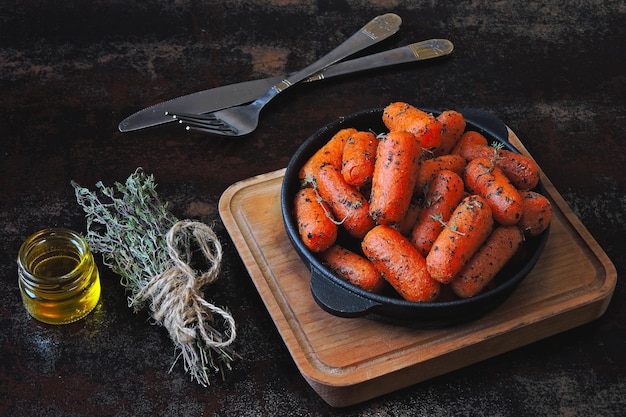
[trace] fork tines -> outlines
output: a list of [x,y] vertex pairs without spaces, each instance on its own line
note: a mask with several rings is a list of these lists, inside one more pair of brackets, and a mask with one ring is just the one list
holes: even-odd
[[191,130],[209,133],[217,131],[225,132],[234,131],[232,127],[224,124],[224,122],[217,118],[212,114],[201,114],[179,113],[174,114],[166,113],[170,115],[180,123],[185,125],[186,130]]

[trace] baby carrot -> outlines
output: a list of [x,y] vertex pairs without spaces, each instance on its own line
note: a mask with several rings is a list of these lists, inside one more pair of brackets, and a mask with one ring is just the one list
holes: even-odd
[[421,210],[420,202],[413,198],[410,204],[406,214],[403,220],[392,227],[396,228],[403,236],[410,236],[411,233]]
[[448,170],[442,170],[434,176],[433,180],[429,184],[428,189],[425,195],[425,205],[420,212],[412,231],[410,241],[425,258],[427,256],[435,240],[441,232],[445,224],[465,195],[463,179],[456,173]]
[[498,158],[497,165],[502,169],[505,174],[519,190],[529,190],[535,188],[539,182],[540,178],[540,172],[538,164],[529,156],[512,152],[508,150],[503,149],[498,152]]
[[522,154],[513,152],[507,149],[496,149],[492,146],[477,144],[468,144],[461,149],[460,153],[467,161],[482,158],[492,159],[512,183],[518,190],[528,190],[534,188],[538,184],[540,176],[538,164],[530,157]]
[[440,145],[442,138],[442,123],[433,115],[404,102],[396,102],[388,105],[383,111],[383,121],[386,127],[391,131],[407,131],[413,133],[417,137],[423,148],[428,149],[436,149]]
[[464,176],[466,187],[473,192],[485,198],[492,209],[494,219],[499,223],[503,225],[512,225],[517,223],[522,216],[523,208],[520,195],[518,191],[511,183],[498,166],[494,165],[492,161],[484,158],[471,160],[466,167]]
[[443,155],[422,161],[419,170],[415,186],[415,192],[419,193],[423,193],[424,188],[428,182],[432,180],[436,174],[442,170],[449,170],[461,175],[462,175],[467,162],[461,155],[448,155]]
[[417,302],[431,302],[436,300],[440,292],[440,283],[431,278],[426,267],[426,260],[398,231],[389,226],[383,225],[378,225],[365,236],[362,242],[362,249],[365,255],[374,265],[386,280],[405,300]]
[[548,226],[551,220],[552,214],[552,208],[550,202],[545,196],[533,191],[520,191],[520,194],[523,207],[523,213],[517,225],[524,233],[527,236],[536,236],[543,232]]
[[524,239],[523,234],[517,226],[498,226],[493,231],[486,241],[474,255],[469,262],[453,280],[450,285],[455,294],[462,298],[466,298],[474,296],[481,292],[493,279],[504,266],[515,254],[518,250]]
[[370,181],[373,175],[376,152],[378,144],[378,139],[373,133],[365,131],[360,131],[354,133],[348,137],[343,149],[342,162],[342,173],[347,183],[358,188]]
[[419,167],[419,161],[421,154],[421,148],[413,134],[405,131],[394,131],[382,136],[379,142],[372,181],[370,199],[370,216],[379,224],[392,224],[400,222],[405,216],[411,200]]
[[335,242],[337,235],[337,225],[331,217],[330,209],[317,195],[313,188],[302,188],[296,195],[294,201],[294,216],[296,220],[301,238],[304,244],[313,252],[320,252],[325,250]]
[[513,152],[505,149],[498,150],[497,165],[502,169],[505,174],[519,190],[529,190],[535,188],[539,182],[540,176],[540,172],[539,167],[535,160],[529,156]]
[[497,154],[495,148],[487,144],[477,143],[466,143],[463,147],[459,149],[459,153],[462,157],[468,161],[481,158],[495,160],[496,154]]
[[339,131],[310,158],[299,171],[299,178],[301,183],[305,185],[310,185],[315,181],[319,168],[323,165],[329,164],[340,169],[342,162],[342,154],[345,143],[350,136],[357,131],[351,127]]
[[385,281],[383,277],[369,260],[353,252],[338,245],[333,245],[319,255],[321,260],[325,264],[339,277],[369,292],[378,293],[382,291],[385,285]]
[[463,115],[453,110],[449,110],[441,113],[437,118],[442,124],[442,136],[441,143],[435,151],[435,156],[449,154],[464,133],[466,125]]
[[483,197],[476,195],[471,195],[464,198],[454,211],[443,230],[436,239],[426,258],[428,270],[432,278],[444,284],[451,282],[456,275],[467,263],[493,230],[493,218],[490,206]]
[[483,135],[478,132],[474,131],[466,131],[461,137],[450,153],[453,154],[460,154],[464,146],[468,144],[477,144],[488,145],[488,141]]
[[346,183],[339,169],[331,165],[322,165],[319,169],[316,182],[318,193],[330,206],[336,220],[341,223],[344,229],[352,236],[361,239],[374,225],[374,221],[369,215],[369,206],[368,202],[360,192],[355,188]]

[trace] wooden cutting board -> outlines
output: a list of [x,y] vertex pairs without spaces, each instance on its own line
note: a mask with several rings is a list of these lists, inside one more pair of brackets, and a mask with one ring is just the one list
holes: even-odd
[[[422,330],[387,324],[365,318],[349,319],[336,317],[322,310],[313,300],[309,287],[309,270],[296,254],[286,234],[281,216],[280,193],[284,169],[251,178],[232,185],[221,197],[219,207],[221,217],[261,297],[298,368],[311,387],[331,406],[344,407],[376,397],[489,358],[594,320],[605,312],[613,293],[617,277],[615,267],[543,173],[542,179],[554,210],[549,239],[544,252],[533,270],[505,303],[478,320],[446,329]],[[511,143],[524,154],[529,154],[514,133],[509,130]]]

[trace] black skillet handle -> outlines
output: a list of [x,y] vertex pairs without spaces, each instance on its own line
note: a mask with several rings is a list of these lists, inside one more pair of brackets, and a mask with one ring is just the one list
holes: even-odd
[[320,270],[311,264],[311,269],[310,286],[313,297],[318,305],[324,310],[336,316],[349,318],[362,317],[366,315],[381,304],[373,300],[367,299],[328,278],[324,276]]

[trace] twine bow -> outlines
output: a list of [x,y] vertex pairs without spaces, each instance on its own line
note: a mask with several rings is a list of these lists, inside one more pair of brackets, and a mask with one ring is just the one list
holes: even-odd
[[[149,301],[153,318],[167,329],[171,338],[181,351],[186,369],[203,385],[209,383],[205,368],[213,362],[206,355],[203,348],[208,348],[220,354],[230,354],[225,349],[236,339],[235,321],[230,313],[206,301],[203,296],[202,287],[215,281],[219,273],[222,256],[222,247],[215,232],[204,223],[185,220],[176,222],[166,234],[167,249],[171,266],[161,273],[155,276],[136,294],[133,303],[142,304]],[[209,269],[199,275],[189,264],[190,260],[182,260],[177,243],[181,236],[193,236],[209,265]],[[223,333],[214,328],[215,314],[222,317],[226,331]]]

